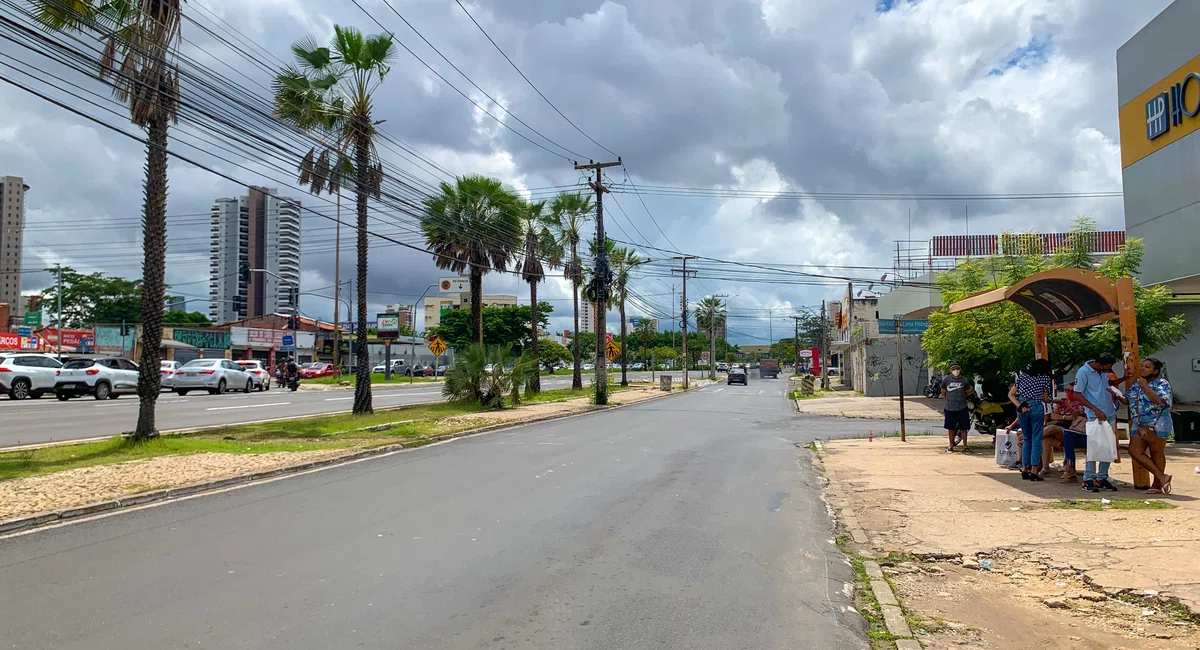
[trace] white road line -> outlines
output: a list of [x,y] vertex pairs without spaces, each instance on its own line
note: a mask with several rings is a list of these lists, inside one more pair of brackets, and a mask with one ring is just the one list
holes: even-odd
[[714,393],[718,393],[723,391],[726,389],[724,388],[719,388],[713,391]]
[[353,396],[349,397],[327,398],[323,400],[327,402],[336,401],[341,401],[352,400]]
[[270,407],[286,405],[290,405],[290,402],[284,402],[280,403],[258,404],[250,404],[222,407],[211,407],[204,410],[208,411],[218,411],[240,409],[264,407]]
[[759,390],[758,393],[758,395],[760,395],[764,394],[765,390]]

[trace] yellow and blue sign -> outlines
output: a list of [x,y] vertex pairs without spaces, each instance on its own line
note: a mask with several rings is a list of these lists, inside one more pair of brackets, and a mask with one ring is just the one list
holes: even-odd
[[1122,167],[1127,167],[1200,129],[1200,55],[1182,66],[1121,107],[1119,111],[1122,163]]

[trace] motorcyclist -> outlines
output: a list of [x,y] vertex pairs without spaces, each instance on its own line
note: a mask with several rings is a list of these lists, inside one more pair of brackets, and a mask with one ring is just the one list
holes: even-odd
[[286,376],[290,382],[291,381],[298,376],[298,367],[295,361],[294,357],[289,357],[286,366]]

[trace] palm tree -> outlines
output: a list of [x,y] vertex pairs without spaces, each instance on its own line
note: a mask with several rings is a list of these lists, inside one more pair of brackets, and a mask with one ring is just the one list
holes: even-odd
[[582,240],[583,230],[594,208],[591,197],[576,193],[562,192],[551,202],[552,229],[556,236],[559,246],[570,251],[570,258],[564,267],[564,275],[571,282],[574,314],[573,347],[573,372],[572,389],[582,390],[581,357],[579,334],[579,288],[583,281],[583,266],[579,257],[578,248]]
[[[334,140],[313,159],[315,149],[301,162],[301,179],[308,171],[316,191],[331,179],[338,186],[338,169],[354,169],[357,208],[357,360],[353,414],[373,413],[369,356],[367,344],[367,281],[368,259],[367,223],[370,196],[380,197],[383,171],[373,140],[376,132],[372,116],[374,92],[383,81],[390,68],[388,64],[396,52],[392,34],[366,35],[354,28],[335,25],[333,39],[329,47],[321,47],[310,35],[292,45],[295,64],[283,68],[276,76],[273,86],[277,116],[300,128],[332,134]],[[354,163],[342,162],[352,154]],[[330,156],[334,158],[331,174]]]
[[698,304],[696,310],[697,329],[707,333],[710,341],[711,357],[709,361],[709,371],[710,377],[715,378],[715,331],[725,324],[725,315],[720,298],[714,296],[710,296],[702,299]]
[[[547,265],[553,268],[561,264],[561,250],[549,228],[550,218],[545,212],[546,201],[523,204],[521,215],[521,224],[524,231],[524,244],[521,269],[522,278],[528,283],[530,288],[532,351],[533,359],[539,359],[538,344],[539,346],[537,284],[545,278],[544,258]],[[529,378],[529,391],[536,394],[540,392],[540,363],[535,363]]]
[[169,125],[176,122],[179,99],[179,76],[176,59],[181,33],[181,0],[32,0],[36,19],[47,30],[84,33],[105,42],[97,73],[101,80],[111,85],[115,99],[129,104],[131,122],[147,131],[147,157],[144,180],[143,231],[143,272],[141,298],[142,340],[138,382],[139,410],[134,440],[143,440],[156,436],[155,407],[161,389],[160,350],[162,340],[166,245],[166,205],[168,185],[167,145]]
[[626,311],[626,300],[628,296],[628,283],[632,269],[643,262],[638,256],[636,252],[625,248],[615,250],[616,257],[612,259],[617,269],[614,284],[614,296],[618,304],[620,318],[622,379],[621,386],[628,386],[627,371]]
[[459,177],[453,185],[446,182],[441,183],[440,194],[425,198],[421,228],[438,267],[446,270],[469,273],[472,326],[479,344],[483,344],[482,297],[482,276],[493,269],[506,269],[522,246],[522,207],[516,194],[505,188],[499,180],[476,175]]

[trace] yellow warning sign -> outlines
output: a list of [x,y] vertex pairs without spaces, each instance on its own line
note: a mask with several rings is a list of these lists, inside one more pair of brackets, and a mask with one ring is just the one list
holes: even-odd
[[609,340],[606,347],[606,355],[609,361],[614,361],[621,354],[621,349],[619,345],[613,341]]
[[445,343],[439,337],[435,336],[428,341],[428,347],[435,356],[439,356],[446,351],[447,347]]

